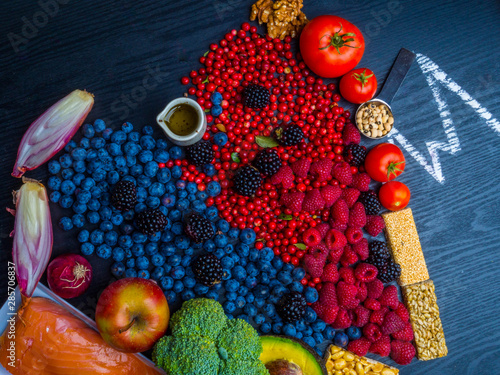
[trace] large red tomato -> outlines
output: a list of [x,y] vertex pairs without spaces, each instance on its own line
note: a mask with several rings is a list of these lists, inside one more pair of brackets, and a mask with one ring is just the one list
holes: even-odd
[[405,170],[405,159],[403,154],[399,147],[390,143],[380,143],[370,150],[366,157],[364,165],[366,171],[373,180],[381,182],[387,182],[399,176]]
[[307,66],[315,73],[320,76],[327,78],[332,78],[341,76],[354,68],[360,61],[364,52],[365,46],[363,35],[357,27],[348,21],[340,17],[331,15],[323,15],[315,18],[308,23],[303,30],[300,37],[300,51],[303,59]]

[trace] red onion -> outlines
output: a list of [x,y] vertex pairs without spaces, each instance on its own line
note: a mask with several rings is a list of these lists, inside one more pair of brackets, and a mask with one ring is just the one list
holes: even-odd
[[47,161],[67,144],[76,132],[86,118],[92,107],[94,102],[93,95],[85,91],[75,90],[65,97],[53,105],[34,121],[24,135],[18,150],[17,159],[12,174],[15,177],[21,177],[27,170],[31,170],[36,168]]
[[82,295],[89,287],[92,276],[92,269],[90,264],[86,259],[79,255],[75,254],[67,254],[56,257],[49,265],[47,271],[47,278],[50,289],[59,296],[63,298],[73,298]]
[[14,192],[14,202],[16,206],[16,210],[8,210],[15,215],[15,226],[12,234],[13,238],[13,261],[15,265],[16,274],[21,294],[25,297],[31,297],[49,261],[52,250],[53,238],[51,219],[47,194],[44,186],[40,183],[34,180],[23,178],[23,185],[18,191]]

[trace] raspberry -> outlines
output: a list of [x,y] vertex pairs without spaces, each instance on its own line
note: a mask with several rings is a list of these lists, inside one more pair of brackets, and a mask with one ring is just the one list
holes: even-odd
[[364,228],[367,232],[370,235],[374,237],[378,236],[382,231],[385,227],[385,224],[381,216],[373,216],[367,215],[367,222]]
[[390,307],[392,309],[396,309],[398,306],[400,302],[398,298],[398,294],[396,286],[392,285],[388,285],[390,286],[385,287],[380,297],[378,300],[381,304],[381,305]]
[[312,305],[311,306],[315,312],[316,312],[318,317],[323,320],[326,324],[330,324],[334,323],[335,319],[336,319],[339,308],[340,307],[336,306],[329,308],[323,305],[318,302],[317,302]]
[[302,178],[306,178],[308,174],[311,165],[311,161],[310,160],[306,158],[302,158],[291,164],[291,168],[292,170],[295,175]]
[[296,213],[300,212],[302,209],[302,204],[305,197],[305,193],[301,192],[293,192],[291,193],[286,193],[282,195],[280,199],[280,203],[293,212]]
[[328,250],[323,245],[319,245],[315,248],[312,251],[304,256],[303,261],[304,268],[309,274],[312,278],[320,277],[323,272],[324,265],[325,265],[328,254]]
[[368,283],[367,282],[368,297],[370,297],[374,299],[378,299],[382,294],[384,289],[384,285],[383,284],[380,280],[376,279],[372,281]]
[[361,305],[359,305],[354,309],[352,310],[353,314],[352,325],[353,325],[357,327],[362,327],[366,325],[369,322],[370,312],[369,310]]
[[367,290],[366,283],[358,281],[356,281],[355,284],[358,290],[356,297],[360,302],[360,303],[364,301],[367,297]]
[[369,250],[368,241],[364,238],[363,238],[358,242],[354,244],[353,244],[352,248],[354,252],[358,255],[359,259],[363,261],[367,259],[369,256]]
[[401,365],[405,365],[410,364],[416,353],[414,346],[409,342],[395,340],[391,342],[391,358],[397,363]]
[[370,322],[378,324],[379,326],[383,323],[385,316],[389,311],[390,310],[386,307],[384,306],[379,310],[373,311],[370,316],[369,322],[370,320]]
[[337,248],[339,249],[334,249],[330,250],[328,258],[329,261],[334,264],[338,264],[343,254],[344,250],[344,248]]
[[323,208],[325,204],[325,202],[321,195],[320,191],[318,189],[314,189],[307,192],[302,205],[302,210],[308,212],[313,212],[317,210],[319,210]]
[[359,201],[364,205],[366,214],[369,215],[378,215],[378,214],[381,209],[381,204],[376,193],[372,190],[367,191],[369,192],[364,192],[360,194]]
[[361,140],[361,136],[359,131],[354,124],[350,123],[346,123],[344,127],[342,136],[343,142],[344,145],[347,146],[351,144],[359,144]]
[[344,250],[342,256],[340,260],[342,266],[347,267],[357,262],[358,261],[358,257],[354,251],[352,249],[350,245],[344,247]]
[[350,284],[354,285],[356,280],[354,274],[354,270],[350,267],[341,267],[339,270],[339,279],[349,284]]
[[341,197],[343,199],[346,201],[348,207],[351,208],[356,202],[357,201],[360,194],[359,190],[352,188],[345,188],[347,189],[343,189]]
[[333,165],[333,161],[332,160],[328,158],[324,158],[312,163],[310,167],[309,173],[314,176],[316,177],[316,181],[320,182],[328,180],[330,178]]
[[335,284],[331,282],[327,282],[322,285],[321,291],[320,289],[319,294],[319,302],[327,308],[336,307],[338,306],[336,290]]
[[392,336],[395,339],[405,341],[412,341],[414,337],[414,334],[411,323],[407,322],[409,323],[406,323],[405,327],[397,332],[393,333]]
[[330,226],[326,223],[322,223],[318,225],[315,228],[320,234],[322,240],[326,235],[326,234],[330,228]]
[[330,227],[331,229],[335,229],[340,231],[343,232],[347,229],[347,223],[340,222],[336,220],[331,220],[329,221]]
[[324,282],[336,283],[339,279],[339,273],[337,269],[337,265],[334,263],[328,263],[324,268],[321,277],[321,281]]
[[352,179],[352,184],[351,182],[350,186],[357,189],[362,192],[365,192],[369,190],[369,184],[371,180],[368,174],[366,173],[359,173],[355,175],[354,175]]
[[365,226],[366,224],[366,218],[365,209],[363,205],[359,202],[356,202],[351,209],[349,213],[349,216],[348,225],[354,227],[361,228]]
[[383,335],[380,339],[375,342],[371,344],[369,351],[372,353],[385,357],[389,355],[391,350],[391,341],[389,336],[387,335]]
[[366,263],[359,263],[356,268],[354,272],[355,277],[359,280],[365,282],[370,282],[376,279],[376,278],[378,271],[376,267],[370,264]]
[[364,301],[364,306],[368,309],[375,311],[380,310],[381,306],[380,302],[373,298],[369,297]]
[[349,164],[345,162],[336,163],[332,170],[332,174],[334,178],[338,180],[340,184],[349,185],[351,185],[352,179],[353,179],[351,170]]
[[382,333],[379,326],[377,324],[373,323],[369,323],[363,327],[363,336],[365,337],[372,342],[378,341],[382,336]]
[[287,165],[283,165],[278,171],[278,172],[271,177],[271,182],[273,185],[277,185],[281,183],[283,188],[288,189],[292,187],[294,182],[294,176],[291,168]]
[[334,229],[330,229],[327,233],[325,237],[325,243],[328,249],[330,250],[342,248],[347,244],[347,240],[343,233],[339,231]]
[[325,207],[328,208],[332,207],[335,202],[337,201],[340,196],[342,192],[341,188],[337,186],[328,185],[323,187],[322,187],[320,191],[323,198],[325,202]]
[[371,345],[371,342],[367,339],[363,337],[359,338],[361,339],[354,340],[350,342],[349,343],[347,347],[348,350],[353,353],[357,355],[362,357],[366,355]]
[[348,309],[356,307],[360,303],[356,299],[357,290],[356,286],[347,283],[341,280],[337,285],[337,297],[339,305],[340,306]]
[[408,322],[410,318],[408,311],[404,303],[400,302],[395,311],[398,315],[404,322]]
[[342,199],[338,199],[333,205],[330,213],[333,220],[338,222],[341,223],[347,223],[349,219],[349,211],[347,203]]
[[354,244],[362,240],[363,238],[363,234],[361,230],[361,229],[354,227],[348,227],[345,232],[345,235],[347,240],[350,244]]
[[314,228],[309,228],[304,232],[302,236],[304,244],[310,247],[313,247],[319,245],[322,239],[320,233]]
[[406,324],[394,311],[391,311],[386,314],[382,325],[381,328],[382,333],[387,335],[395,333],[405,328]]
[[345,329],[351,326],[352,321],[346,309],[342,308],[341,307],[338,311],[336,318],[332,326],[335,329]]

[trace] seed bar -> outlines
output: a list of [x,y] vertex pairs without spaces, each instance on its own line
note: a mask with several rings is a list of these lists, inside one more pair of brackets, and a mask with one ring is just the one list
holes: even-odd
[[399,370],[396,368],[366,357],[361,357],[342,348],[331,344],[325,354],[324,360],[328,375],[334,375],[339,373],[346,374],[369,374],[392,375],[399,374]]
[[407,208],[400,211],[391,212],[382,214],[385,224],[385,233],[388,246],[391,250],[395,262],[401,266],[401,274],[398,281],[400,286],[408,285],[428,280],[429,276],[414,220],[411,209]]
[[432,280],[428,280],[417,284],[402,287],[402,292],[410,317],[415,339],[415,345],[417,349],[417,356],[419,360],[429,360],[442,357],[447,355],[448,351],[446,344],[435,293],[435,288]]

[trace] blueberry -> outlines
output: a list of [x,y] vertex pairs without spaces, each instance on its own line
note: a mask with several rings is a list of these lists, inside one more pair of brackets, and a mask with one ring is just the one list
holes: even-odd
[[[206,298],[212,299],[216,301],[218,301],[220,297],[218,291],[213,288],[206,293]],[[229,314],[227,314],[227,315],[229,319]],[[216,284],[219,285],[221,284]]]
[[207,294],[208,291],[209,293],[209,287],[206,286],[201,284],[196,284],[194,288],[194,290],[195,294],[199,296]]
[[151,278],[158,282],[164,276],[165,272],[163,268],[161,267],[155,267],[155,268],[151,274]]
[[128,268],[132,268],[135,267],[136,263],[136,262],[135,258],[128,258],[126,261],[126,265]]
[[291,264],[292,263],[288,263],[283,265],[283,270],[285,270],[287,272],[291,273],[295,268],[296,267]]
[[171,174],[170,169],[166,168],[161,168],[157,173],[156,177],[158,182],[162,184],[164,184],[168,183],[171,179]]
[[138,160],[142,163],[144,164],[153,160],[153,152],[149,150],[142,150],[139,154],[138,156]]
[[250,249],[248,245],[240,243],[236,246],[236,253],[241,257],[248,257]]
[[56,160],[52,160],[48,163],[48,167],[49,173],[54,174],[56,174],[60,172],[61,168],[61,164]]
[[145,256],[138,256],[136,260],[136,265],[138,269],[144,269],[144,270],[149,268],[149,259]]
[[126,250],[131,248],[133,244],[133,242],[130,236],[128,235],[121,235],[118,240],[119,246],[125,249]]
[[48,180],[47,185],[51,190],[59,190],[61,186],[61,180],[59,177],[55,176],[51,176]]
[[254,297],[253,293],[248,293],[245,297],[247,303],[253,303],[255,299],[255,295]]
[[289,323],[283,326],[283,334],[285,335],[294,337],[296,334],[296,329],[294,325]]
[[181,293],[184,289],[184,286],[182,282],[183,281],[177,280],[175,281],[174,282],[173,291],[177,293]]
[[91,138],[94,136],[95,132],[94,127],[90,124],[84,124],[82,127],[82,133],[85,137],[90,138]]
[[231,292],[236,292],[238,289],[240,285],[239,282],[233,279],[229,280],[228,280],[225,285],[226,291]]
[[278,334],[280,334],[282,332],[283,324],[282,322],[277,322],[272,325],[272,329],[273,333]]
[[113,144],[120,145],[124,144],[127,140],[127,134],[122,130],[117,130],[111,134],[110,139],[112,143]]
[[70,140],[68,144],[64,147],[64,149],[66,152],[70,152],[72,150],[76,147],[77,147],[77,145],[75,141],[74,140]]
[[70,180],[66,180],[62,182],[60,187],[62,195],[63,194],[69,195],[73,194],[76,188],[75,184]]
[[71,156],[68,154],[63,154],[59,159],[59,161],[61,168],[70,168],[73,162]]
[[149,196],[146,200],[146,205],[151,208],[156,208],[160,206],[160,202],[161,203],[159,198],[154,196]]
[[314,347],[316,344],[316,342],[314,338],[310,336],[306,336],[305,338],[304,336],[302,340],[307,344],[312,347]]
[[82,244],[80,250],[82,254],[87,255],[91,255],[94,251],[94,245],[88,242],[86,242]]
[[259,274],[259,271],[257,267],[254,263],[248,263],[246,267],[247,274],[251,277],[256,276]]
[[141,136],[139,132],[133,131],[127,134],[129,135],[127,136],[128,140],[135,143],[139,142],[139,140]]
[[137,276],[144,279],[148,279],[150,278],[150,274],[148,270],[139,270]]
[[[160,255],[158,253],[159,247],[158,243],[154,242],[148,242],[144,247],[146,253],[151,256],[156,254]],[[162,264],[153,264],[156,266],[162,265],[164,262],[160,263]]]
[[127,268],[125,272],[125,277],[129,278],[130,277],[136,277],[138,276],[137,271],[136,269],[132,268]]
[[222,132],[218,132],[220,133],[215,134],[214,139],[214,143],[220,147],[225,146],[228,141],[228,138],[226,134]]
[[121,225],[124,219],[122,214],[117,212],[116,212],[112,214],[111,220],[112,224],[117,226]]
[[97,153],[94,149],[91,149],[87,151],[86,161],[93,161],[98,158]]
[[237,297],[238,296],[236,292],[228,292],[226,288],[226,295],[225,293],[226,300],[231,301],[235,301]]
[[118,240],[118,234],[116,231],[110,230],[112,231],[109,231],[105,234],[104,239],[105,243],[110,246],[114,246],[117,244]]
[[261,273],[259,276],[259,280],[260,284],[266,285],[270,283],[270,278],[268,274],[266,273]]
[[223,308],[225,312],[229,314],[233,313],[236,309],[236,304],[230,301],[226,301],[223,305]]
[[112,255],[113,259],[117,262],[120,262],[125,259],[125,254],[126,256],[125,250],[119,247],[115,247],[112,251]]
[[360,329],[358,327],[352,326],[346,330],[347,337],[348,335],[349,340],[355,340],[360,338],[362,334]]
[[235,301],[236,306],[241,309],[242,308],[246,305],[246,301],[244,297],[242,296],[238,296]]
[[336,346],[342,347],[346,347],[349,341],[349,339],[347,335],[345,333],[341,332],[337,332],[334,337],[333,341]]
[[219,217],[217,208],[214,206],[210,206],[212,207],[208,207],[205,211],[205,215],[210,221],[214,221],[218,219]]
[[265,322],[261,324],[259,328],[262,333],[266,334],[270,332],[272,328],[271,323],[267,322]]
[[90,146],[95,150],[97,150],[101,149],[105,146],[105,142],[104,138],[100,137],[94,137],[96,138],[92,138],[90,142]]
[[146,242],[147,241],[147,237],[145,234],[137,232],[136,232],[132,234],[132,239],[134,243],[140,243],[142,244]]
[[85,224],[85,217],[81,214],[74,214],[72,218],[72,222],[74,226],[74,227],[79,228],[83,227]]
[[[216,91],[214,92],[213,92],[210,98],[210,99],[213,104],[218,105],[222,102],[222,95],[220,92]],[[225,134],[223,133],[216,133],[219,134]]]
[[82,173],[78,173],[74,175],[72,179],[73,183],[77,186],[80,186],[82,181],[85,179],[85,175]]
[[292,281],[293,281],[291,276],[290,273],[284,271],[280,271],[277,275],[277,279],[283,283],[284,285],[288,285],[292,283]]
[[178,266],[181,262],[182,259],[180,255],[178,254],[174,254],[168,258],[168,264],[174,267],[174,266]]
[[167,150],[158,149],[154,153],[154,160],[158,163],[167,163],[170,158],[169,152],[165,151]]
[[130,133],[133,129],[133,125],[129,122],[125,122],[121,127],[124,132],[126,133]]
[[[94,122],[94,126],[93,129],[95,129],[95,132],[100,132],[104,131],[105,127],[105,123],[104,121],[100,119],[96,119]],[[91,126],[90,124],[89,126]]]
[[175,237],[175,245],[178,249],[183,250],[187,249],[190,245],[190,241],[188,237],[181,235],[179,235]]
[[313,331],[311,327],[310,326],[306,326],[304,330],[302,332],[304,336],[311,336],[313,333]]
[[169,276],[165,276],[160,279],[160,285],[163,290],[168,290],[172,288],[174,284],[174,280]]
[[305,290],[304,295],[307,303],[313,303],[317,301],[319,297],[318,293],[316,289],[311,287],[307,287]]
[[115,277],[117,278],[121,278],[124,274],[126,269],[124,264],[120,261],[116,261],[111,267],[111,274]]
[[73,227],[73,223],[70,217],[63,217],[59,220],[59,224],[60,228],[64,230],[64,231],[68,231],[72,229]]
[[173,146],[169,151],[170,156],[175,160],[179,159],[183,159],[183,152],[181,148],[177,146]]
[[87,151],[85,149],[78,147],[71,151],[71,156],[73,160],[78,161],[84,161],[86,158]]
[[106,244],[102,244],[97,247],[96,252],[97,256],[103,259],[107,259],[111,257],[112,252],[112,248],[108,245]]
[[86,170],[86,165],[84,161],[77,161],[73,163],[73,168],[76,173],[81,174],[85,172]]
[[211,112],[212,116],[217,117],[222,113],[222,107],[219,105],[213,105],[211,109]]
[[207,176],[211,177],[215,175],[216,174],[216,170],[213,164],[207,164],[203,167],[203,171]]
[[99,222],[100,218],[98,213],[94,211],[92,211],[87,213],[87,221],[92,224],[96,224]]
[[135,156],[131,155],[125,155],[126,162],[126,166],[130,168],[131,167],[137,164],[137,160]]
[[176,202],[176,208],[181,211],[186,211],[189,207],[189,201],[186,199],[182,199]]
[[179,235],[183,233],[183,226],[182,222],[175,222],[172,226],[171,230],[175,235]]
[[316,321],[317,317],[317,315],[315,311],[312,308],[308,307],[307,306],[304,316],[304,320],[309,323]]
[[152,183],[150,178],[148,176],[144,175],[140,175],[139,177],[138,175],[137,182],[138,186],[147,187],[149,187],[151,184]]
[[182,214],[179,210],[175,209],[176,210],[171,210],[169,213],[169,218],[172,222],[176,222],[180,220],[182,216]]
[[279,270],[283,267],[284,263],[283,262],[280,258],[276,256],[272,261],[272,263],[273,267],[277,270]]
[[142,133],[145,135],[152,135],[153,133],[153,128],[151,126],[147,125],[142,128]]
[[293,269],[292,274],[293,279],[298,281],[302,280],[305,276],[306,273],[304,269],[299,267]]
[[[204,201],[208,198],[208,194],[204,191],[198,191],[195,196],[195,199],[198,200]],[[206,210],[206,206],[205,204],[205,208]]]
[[324,321],[320,320],[317,320],[311,324],[311,328],[312,328],[314,332],[321,332],[326,328],[326,324]]
[[103,169],[96,169],[92,174],[92,178],[97,182],[103,181],[106,177],[106,171]]
[[106,206],[102,207],[101,207],[99,211],[100,218],[103,220],[110,220],[112,216],[112,209]]
[[181,190],[177,192],[177,195],[178,199],[183,199],[188,197],[188,195],[187,191],[183,190]]
[[187,289],[183,291],[181,295],[183,301],[187,301],[191,299],[195,298],[195,294],[193,290],[189,289]]
[[141,147],[145,150],[151,150],[155,148],[155,145],[156,143],[154,139],[151,135],[145,135],[140,138],[140,143]]
[[50,195],[50,201],[52,201],[54,203],[58,203],[61,197],[61,193],[58,191],[53,191]]
[[290,285],[289,288],[290,292],[295,292],[302,293],[304,288],[304,287],[301,283],[297,281],[293,281]]

